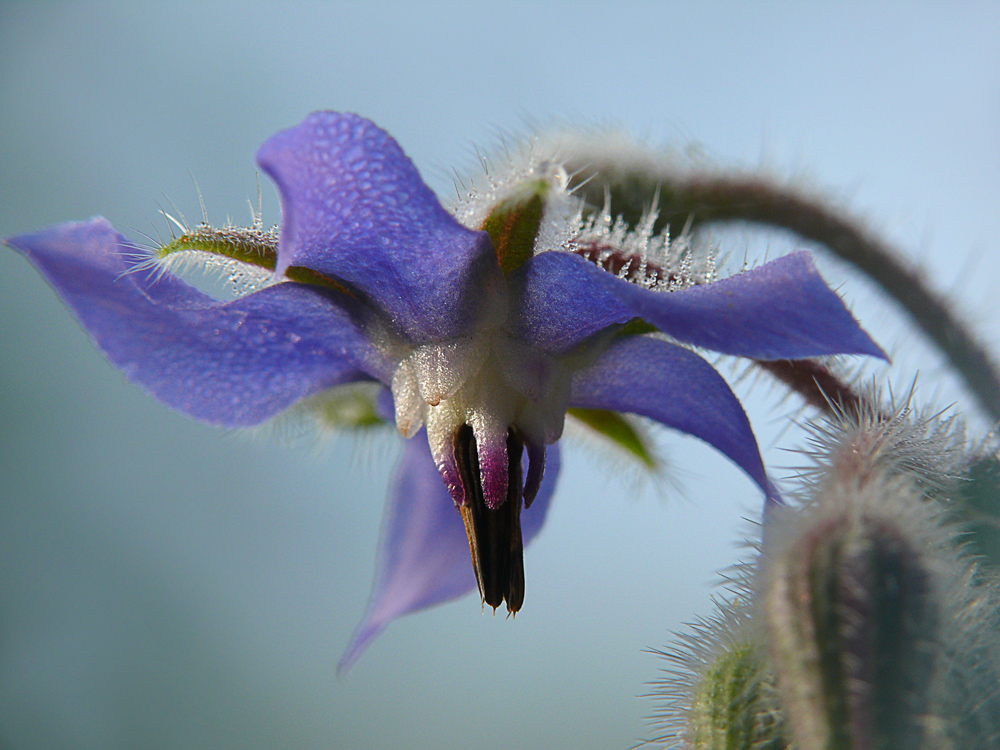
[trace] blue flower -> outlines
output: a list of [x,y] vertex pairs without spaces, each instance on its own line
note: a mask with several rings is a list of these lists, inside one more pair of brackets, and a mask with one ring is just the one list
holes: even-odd
[[644,266],[638,276],[625,261],[622,233],[594,231],[594,224],[564,217],[562,234],[552,229],[557,198],[568,196],[559,168],[544,164],[477,212],[466,210],[463,224],[445,210],[394,140],[374,124],[355,115],[321,112],[266,141],[256,159],[280,189],[283,210],[280,239],[205,229],[202,248],[273,271],[273,283],[231,301],[221,301],[196,290],[169,272],[151,273],[149,257],[100,217],[8,240],[45,276],[109,359],[132,381],[173,408],[209,423],[238,428],[262,423],[302,401],[353,383],[370,383],[381,389],[381,403],[407,441],[390,495],[370,607],[341,664],[348,667],[390,620],[478,588],[484,603],[517,612],[524,597],[523,547],[542,527],[559,469],[557,443],[569,408],[641,415],[706,441],[739,465],[768,497],[775,500],[746,414],[725,381],[706,361],[683,344],[731,355],[767,360],[850,354],[883,355],[817,273],[807,253],[792,254],[728,279],[684,286]]

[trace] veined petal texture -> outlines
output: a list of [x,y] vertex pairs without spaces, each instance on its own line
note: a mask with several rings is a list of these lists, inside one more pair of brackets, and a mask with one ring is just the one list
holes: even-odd
[[302,266],[343,281],[364,294],[411,340],[421,342],[451,338],[471,328],[477,321],[485,287],[500,283],[502,275],[488,234],[467,229],[448,214],[393,138],[369,121],[352,114],[317,112],[307,117],[300,125],[276,134],[263,145],[256,156],[260,166],[276,183],[282,196],[283,216],[277,273],[291,266]]
[[829,288],[818,273],[807,251],[787,255],[757,268],[713,283],[670,292],[652,290],[612,275],[578,255],[561,252],[540,253],[519,269],[512,281],[523,302],[512,309],[508,325],[515,334],[549,352],[563,352],[607,326],[640,317],[680,341],[727,354],[765,360],[805,358],[838,354],[865,354],[886,358],[883,352],[860,327],[837,294]]
[[647,336],[627,336],[619,339],[590,366],[574,374],[570,399],[571,406],[633,413],[648,417],[670,427],[704,440],[735,462],[762,488],[768,497],[773,496],[753,432],[742,406],[724,379],[700,356],[679,346]]
[[275,415],[298,400],[335,385],[372,379],[382,373],[381,356],[373,349],[346,309],[350,300],[334,291],[290,282],[277,284],[228,303],[216,300],[175,277],[141,265],[147,257],[101,217],[85,222],[65,224],[6,241],[36,265],[107,357],[133,381],[170,406],[203,421],[230,427],[255,425]]

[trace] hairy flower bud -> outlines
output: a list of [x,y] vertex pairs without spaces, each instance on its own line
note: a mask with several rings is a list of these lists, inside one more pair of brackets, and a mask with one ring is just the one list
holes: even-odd
[[948,522],[947,503],[968,463],[961,449],[960,431],[938,419],[922,420],[904,410],[890,416],[869,414],[842,421],[819,433],[826,451],[818,459],[810,495],[779,527],[765,557],[765,586],[761,602],[777,684],[796,745],[800,750],[840,750],[998,746],[997,720],[996,593],[962,550],[962,528]]
[[703,676],[695,691],[688,727],[692,746],[700,750],[741,750],[747,748],[758,748],[762,750],[783,750],[789,746],[783,717],[776,709],[773,683],[766,669],[766,663],[756,644],[745,644],[721,653]]
[[774,564],[766,606],[779,682],[800,744],[804,748],[887,748],[920,747],[930,698],[924,687],[934,681],[941,649],[941,601],[934,589],[933,560],[925,558],[907,535],[889,520],[864,513],[854,515],[848,511],[812,525]]
[[996,508],[995,458],[971,453],[960,424],[939,416],[923,417],[909,408],[853,409],[814,427],[813,469],[804,471],[798,503],[770,514],[760,561],[738,565],[737,574],[726,575],[728,594],[715,602],[715,613],[690,625],[662,655],[669,661],[664,677],[654,683],[659,732],[649,743],[696,749],[751,748],[758,750],[916,750],[1000,747],[1000,603],[993,569],[977,556],[980,541],[966,530]]
[[785,750],[790,747],[789,733],[776,689],[769,656],[759,624],[753,616],[752,585],[753,570],[744,566],[738,576],[729,579],[728,595],[715,600],[715,613],[688,625],[688,632],[679,635],[673,645],[660,653],[668,663],[663,677],[655,682],[652,696],[660,703],[656,718],[659,732],[648,742],[670,747],[680,746],[702,750]]
[[969,468],[968,480],[959,487],[956,515],[967,524],[969,535],[969,545],[974,553],[980,556],[984,564],[995,570],[1000,566],[1000,456],[994,454],[981,456],[974,459]]

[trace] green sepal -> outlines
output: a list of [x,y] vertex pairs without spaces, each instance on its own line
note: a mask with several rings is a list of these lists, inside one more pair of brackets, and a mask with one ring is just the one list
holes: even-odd
[[[176,253],[193,251],[221,257],[274,272],[277,265],[279,234],[277,226],[266,231],[260,226],[215,228],[205,224],[201,224],[160,247],[155,253],[156,257],[162,259]],[[291,281],[335,288],[342,292],[350,294],[349,290],[340,282],[313,270],[299,266],[291,266],[285,272],[285,277]]]
[[659,467],[659,462],[651,448],[648,439],[624,416],[614,411],[599,409],[569,408],[567,414],[614,443],[628,454],[637,459],[648,469],[656,471]]
[[627,322],[615,333],[619,337],[634,335],[640,335],[659,332],[658,328],[641,318],[637,317]]
[[322,427],[339,430],[344,429],[362,429],[390,424],[379,413],[377,401],[381,385],[373,383],[359,383],[332,388],[302,402],[296,409],[316,420]]
[[503,201],[493,209],[482,225],[482,230],[488,233],[496,250],[499,263],[504,273],[509,273],[522,265],[533,256],[535,240],[538,234],[545,208],[545,199],[550,188],[549,184],[544,180],[538,180],[519,186],[519,194]]
[[266,231],[259,227],[231,227],[215,228],[205,224],[201,224],[159,248],[156,253],[157,257],[164,258],[177,252],[194,251],[221,256],[269,270],[274,270],[277,264],[278,233],[276,227]]

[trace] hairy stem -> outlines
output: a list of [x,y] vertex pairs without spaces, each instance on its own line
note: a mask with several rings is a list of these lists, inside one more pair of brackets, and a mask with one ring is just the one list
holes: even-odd
[[832,416],[851,414],[877,413],[873,404],[863,395],[843,380],[832,370],[819,360],[776,360],[772,361],[754,360],[754,364],[796,392],[810,405]]

